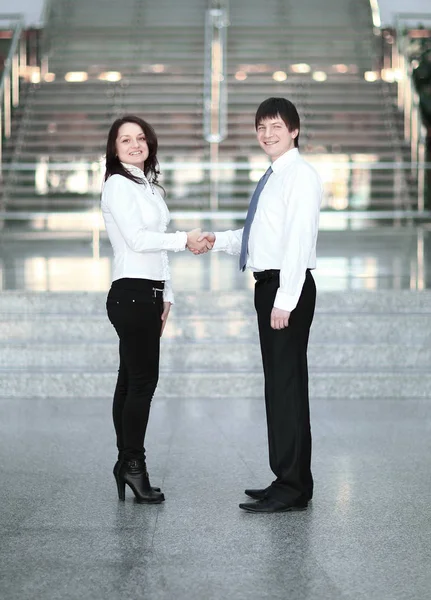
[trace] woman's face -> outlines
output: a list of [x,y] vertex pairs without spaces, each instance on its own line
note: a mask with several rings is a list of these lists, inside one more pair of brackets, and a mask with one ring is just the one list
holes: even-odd
[[116,141],[116,150],[119,160],[124,163],[137,166],[143,170],[145,161],[149,155],[149,151],[144,132],[140,126],[136,123],[126,122],[119,129]]

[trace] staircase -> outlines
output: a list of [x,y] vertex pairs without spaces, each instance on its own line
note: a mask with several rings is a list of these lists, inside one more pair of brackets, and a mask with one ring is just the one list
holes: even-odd
[[[116,116],[137,112],[154,125],[160,141],[160,158],[170,207],[181,209],[208,209],[211,183],[209,171],[195,165],[210,162],[210,146],[203,138],[204,20],[207,0],[188,0],[180,5],[169,0],[115,3],[78,0],[53,3],[45,26],[50,69],[56,80],[28,86],[26,101],[14,114],[13,137],[4,154],[10,163],[3,200],[8,210],[84,210],[98,205],[104,148],[109,127]],[[395,84],[364,81],[364,72],[374,70],[379,59],[368,0],[349,2],[330,0],[323,5],[316,0],[294,3],[284,0],[270,0],[264,3],[253,0],[231,0],[228,36],[228,137],[220,144],[219,161],[231,165],[219,172],[218,202],[221,209],[245,209],[258,176],[265,168],[265,158],[256,143],[253,123],[255,110],[262,100],[273,95],[284,95],[296,102],[302,118],[301,149],[323,174],[326,191],[324,209],[411,209],[416,203],[416,186],[391,164],[409,160],[409,153],[401,139],[401,124],[395,101]],[[69,84],[63,78],[70,71],[86,72],[88,80]],[[114,83],[97,79],[108,72],[121,72],[121,80]],[[276,72],[287,75],[285,80],[275,81],[273,77]],[[175,167],[180,163],[195,163],[190,169]],[[310,72],[296,72],[299,64]]]
[[[428,397],[431,381],[429,366],[431,355],[431,293],[403,291],[351,292],[320,292],[311,336],[309,356],[311,397],[314,401],[323,398],[373,398],[377,401],[387,398],[409,398]],[[109,401],[113,394],[118,358],[116,335],[105,314],[105,293],[52,293],[4,292],[0,297],[0,396],[4,398],[21,397],[85,398],[104,397]],[[256,320],[250,291],[201,293],[197,296],[179,293],[162,341],[161,375],[157,395],[161,397],[185,395],[189,397],[261,398],[263,389]]]

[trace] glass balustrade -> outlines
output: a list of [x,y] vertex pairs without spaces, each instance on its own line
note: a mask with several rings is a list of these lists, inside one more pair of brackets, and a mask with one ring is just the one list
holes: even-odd
[[[309,162],[315,166],[323,181],[324,189],[323,210],[334,211],[356,211],[401,210],[412,211],[417,209],[417,199],[405,182],[410,174],[411,165],[398,162],[381,162],[375,154],[352,155],[346,154],[311,154],[305,156]],[[214,166],[203,153],[196,153],[184,161],[184,155],[171,155],[168,160],[161,162],[162,175],[160,181],[166,191],[167,202],[172,209],[198,209],[207,211],[211,208],[209,198],[212,180],[216,179],[218,183],[219,206],[223,209],[245,211],[256,184],[268,166],[264,156],[257,150],[249,155],[247,161],[237,162],[221,162]],[[39,207],[43,210],[86,209],[98,206],[104,171],[104,159],[87,161],[79,155],[64,157],[60,163],[52,156],[46,154],[40,156],[36,165],[23,163],[11,164],[7,168],[10,184],[10,193],[17,207],[22,206],[34,212]]]
[[[67,291],[105,291],[109,288],[112,269],[112,251],[97,214],[93,215],[94,235],[89,234],[89,220],[84,224],[82,217],[73,212],[66,221],[61,216],[46,213],[34,217],[34,231],[24,230],[11,221],[0,237],[0,290]],[[376,220],[366,222],[363,218],[352,222],[348,230],[335,232],[333,225],[327,230],[323,228],[319,234],[318,251],[318,267],[314,274],[319,290],[352,290],[403,289],[418,290],[431,289],[431,227],[426,224],[410,226],[382,228]],[[211,253],[197,258],[190,253],[173,254],[170,258],[173,281],[177,291],[195,293],[201,290],[230,291],[254,288],[254,281],[250,273],[240,273],[236,259],[223,253]],[[188,230],[197,226],[216,231],[238,227],[238,220],[227,218],[211,221],[188,217],[175,218],[172,224],[173,229]],[[46,227],[55,229],[55,235]]]

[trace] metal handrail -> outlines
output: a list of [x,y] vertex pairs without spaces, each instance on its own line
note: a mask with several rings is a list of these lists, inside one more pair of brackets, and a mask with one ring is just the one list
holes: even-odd
[[19,103],[19,77],[20,55],[20,44],[21,36],[24,26],[24,16],[20,14],[0,15],[0,20],[10,20],[15,21],[14,32],[0,83],[0,179],[2,175],[2,153],[3,133],[5,138],[9,138],[11,134],[11,113],[12,107],[17,107]]
[[55,0],[45,0],[44,5],[44,7],[42,13],[42,23],[47,24],[47,23],[49,19],[50,12]]
[[24,17],[22,13],[0,13],[0,21],[9,21],[7,22],[14,21],[23,21]]
[[221,142],[226,136],[226,104],[227,100],[226,63],[226,34],[228,14],[224,8],[210,8],[206,14],[205,39],[205,70],[204,93],[204,138],[210,142]]
[[[219,143],[225,139],[227,132],[227,28],[229,24],[228,0],[210,0],[206,13],[205,24],[205,61],[203,121],[204,137],[210,145],[211,162],[216,165],[219,161]],[[210,204],[215,211],[218,207],[218,185],[219,181],[218,170],[213,170],[210,179],[211,183]]]
[[403,25],[408,21],[415,21],[418,26],[420,20],[431,20],[431,13],[417,12],[397,12],[395,15],[395,26],[398,31],[398,26],[401,21]]
[[379,30],[381,26],[381,21],[380,10],[378,0],[369,0],[371,10],[373,25],[376,30]]
[[423,123],[419,103],[419,97],[415,89],[412,77],[413,67],[408,55],[408,39],[404,32],[405,28],[409,26],[409,22],[415,21],[418,26],[421,21],[431,21],[431,13],[403,13],[395,14],[396,44],[394,58],[394,66],[398,71],[398,108],[404,112],[404,139],[410,143],[412,166],[412,173],[417,177],[418,185],[418,211],[424,211],[425,207],[426,129]]
[[49,27],[51,19],[50,20],[51,11],[55,3],[57,7],[58,3],[59,4],[58,0],[45,0],[42,15],[42,22],[44,26],[41,45],[42,53],[43,57],[46,58],[49,52],[49,47],[50,31]]

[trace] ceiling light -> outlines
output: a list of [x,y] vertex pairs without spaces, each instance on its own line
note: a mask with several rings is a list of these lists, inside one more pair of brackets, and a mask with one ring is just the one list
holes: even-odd
[[153,64],[151,68],[154,73],[161,73],[165,72],[165,65],[161,64]]
[[272,70],[269,65],[263,64],[241,64],[237,66],[239,70],[242,71],[249,73],[264,73],[271,72]]
[[68,82],[84,82],[88,80],[88,76],[87,72],[68,72],[64,77],[64,79]]
[[102,72],[98,77],[99,80],[112,82],[116,82],[122,80],[122,76],[120,72],[112,71],[108,71],[110,72]]
[[275,81],[280,82],[285,81],[287,78],[287,74],[283,71],[275,71],[272,76]]
[[339,73],[346,73],[349,71],[349,67],[347,65],[343,64],[335,64],[337,65],[333,65],[334,70]]
[[292,64],[290,68],[292,72],[297,73],[304,73],[302,74],[309,73],[311,70],[311,66],[305,63],[298,63],[296,64]]
[[381,72],[381,77],[383,81],[391,83],[395,81],[395,73],[393,69],[387,68],[389,69],[382,69]]
[[323,71],[316,71],[312,74],[312,78],[316,81],[319,82],[323,82],[327,80],[327,74]]
[[364,79],[369,82],[375,82],[379,78],[377,73],[373,71],[366,71],[364,74]]
[[243,81],[247,79],[247,73],[244,71],[237,71],[235,74],[235,79],[239,81]]

